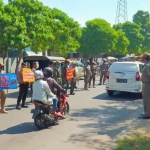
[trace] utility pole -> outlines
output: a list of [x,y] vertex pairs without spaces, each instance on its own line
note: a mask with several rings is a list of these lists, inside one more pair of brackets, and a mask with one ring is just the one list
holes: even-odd
[[117,6],[116,17],[115,23],[118,24],[119,23],[123,23],[127,21],[128,20],[127,13],[127,0],[118,0]]

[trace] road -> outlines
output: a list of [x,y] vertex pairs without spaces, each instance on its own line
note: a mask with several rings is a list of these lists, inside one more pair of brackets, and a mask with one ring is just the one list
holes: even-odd
[[[0,114],[0,150],[42,150],[78,150],[76,149],[85,150],[102,150],[103,148],[107,150],[105,146],[113,139],[133,121],[133,119],[137,118],[138,114],[142,112],[142,101],[134,98],[134,95],[130,94],[116,94],[111,98],[107,96],[104,85],[98,86],[97,84],[96,88],[90,88],[90,91],[83,91],[83,82],[81,79],[79,87],[76,91],[76,95],[72,96],[69,96],[68,100],[70,105],[70,114],[68,118],[59,122],[59,125],[53,126],[49,128],[44,130],[38,131],[36,127],[34,126],[32,118],[32,114],[30,114],[30,110],[35,107],[29,103],[30,99],[30,93],[28,96],[27,101],[30,108],[19,110],[15,109],[16,100],[18,93],[14,91],[7,96],[6,108],[9,110],[9,114]],[[98,81],[95,82],[98,84]]]

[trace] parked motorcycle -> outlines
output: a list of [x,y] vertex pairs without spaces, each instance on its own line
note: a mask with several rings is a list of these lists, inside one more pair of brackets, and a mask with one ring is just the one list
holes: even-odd
[[[34,123],[37,128],[39,129],[43,129],[49,126],[54,124],[58,124],[58,121],[60,117],[53,114],[52,111],[52,107],[54,106],[50,105],[47,105],[43,103],[40,101],[34,100],[34,103],[33,101],[35,108],[36,109],[32,109],[31,112],[32,113],[33,113],[32,119],[34,119]],[[64,119],[67,118],[67,117],[69,113],[69,105],[67,100],[65,94],[61,93],[60,98],[61,101],[59,101],[57,111],[60,111],[63,116]]]

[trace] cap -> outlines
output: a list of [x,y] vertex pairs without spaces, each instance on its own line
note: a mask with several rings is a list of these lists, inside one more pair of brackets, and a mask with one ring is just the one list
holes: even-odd
[[103,59],[103,61],[108,61],[105,59]]
[[36,61],[34,62],[31,63],[33,64],[37,64],[39,62]]
[[21,65],[25,65],[26,67],[26,63],[24,62],[22,62]]
[[4,66],[5,65],[1,62],[0,61],[0,66]]
[[61,61],[56,60],[58,61],[54,62],[57,63],[61,64]]
[[71,60],[67,59],[66,58],[65,63],[70,63],[70,61]]

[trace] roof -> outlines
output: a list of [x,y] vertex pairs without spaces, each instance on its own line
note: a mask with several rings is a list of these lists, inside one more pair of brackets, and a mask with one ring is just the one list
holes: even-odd
[[27,56],[22,59],[25,61],[32,61],[45,60],[53,60],[53,61],[57,60],[61,61],[65,61],[65,58],[61,57],[51,56],[38,56],[34,55],[36,56]]
[[132,64],[130,63],[135,64],[145,64],[143,63],[138,61],[132,62],[134,61],[129,61],[127,62],[115,62],[113,63],[120,64],[124,64],[122,63],[128,64]]

